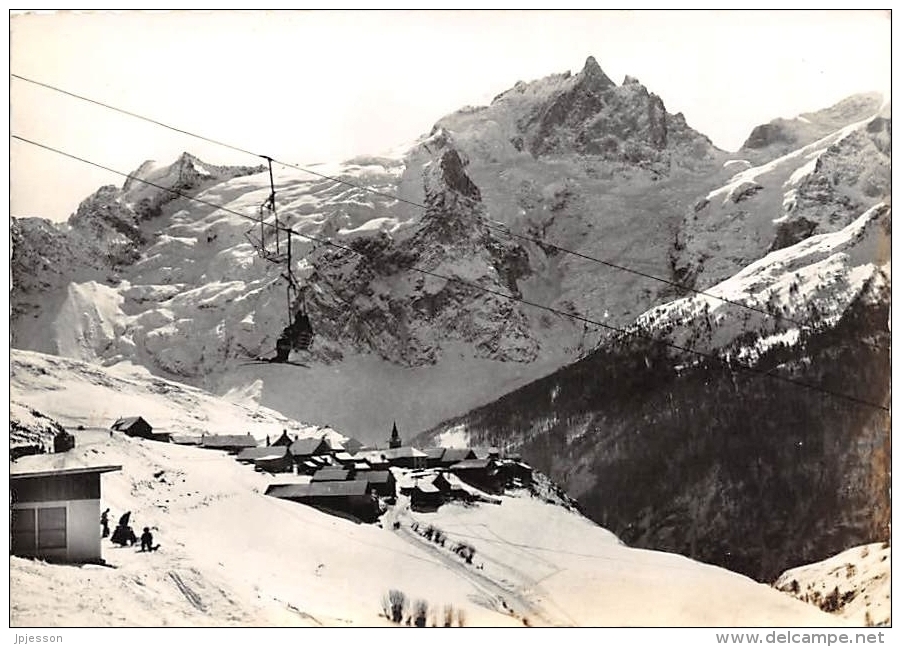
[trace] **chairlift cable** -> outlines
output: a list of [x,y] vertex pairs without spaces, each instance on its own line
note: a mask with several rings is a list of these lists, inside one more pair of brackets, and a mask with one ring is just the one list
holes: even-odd
[[[266,159],[270,162],[270,174],[272,162],[307,173],[311,175],[426,210],[427,206],[408,199],[321,173],[305,167],[255,153],[244,148],[173,126],[155,119],[39,81],[13,73],[11,77],[117,112],[136,118],[170,130],[238,152]],[[515,238],[526,241],[592,262],[659,282],[677,289],[709,297],[719,301],[801,327],[807,326],[807,322],[796,320],[780,313],[775,313],[762,308],[730,299],[695,287],[638,270],[604,259],[556,245],[537,238],[513,232],[508,226],[494,222],[483,216],[476,216],[489,228]],[[864,340],[857,340],[864,345],[873,346]]]

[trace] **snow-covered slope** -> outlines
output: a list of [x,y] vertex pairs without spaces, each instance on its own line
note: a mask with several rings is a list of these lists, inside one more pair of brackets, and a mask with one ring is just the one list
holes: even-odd
[[848,620],[859,626],[891,626],[891,546],[889,542],[880,542],[852,548],[819,562],[791,569],[782,574],[774,584],[776,588]]
[[805,557],[810,560],[886,536],[890,513],[890,277],[891,208],[877,203],[838,232],[819,234],[772,252],[708,290],[652,308],[624,332],[610,338],[582,360],[505,395],[490,404],[436,426],[417,439],[422,444],[449,442],[515,448],[579,500],[587,514],[632,544],[680,551],[768,581]]
[[724,280],[766,253],[789,246],[812,235],[837,231],[847,226],[868,209],[890,198],[891,122],[877,108],[868,116],[838,129],[813,142],[760,165],[739,159],[728,160],[726,167],[734,174],[728,182],[702,196],[684,218],[673,252],[673,270],[680,281],[704,288]]
[[641,315],[629,332],[646,334],[703,352],[730,348],[743,361],[776,343],[791,346],[799,340],[801,329],[814,329],[833,325],[866,288],[875,294],[888,292],[890,281],[891,207],[880,203],[837,232],[812,236],[794,245],[774,251],[724,281],[697,294],[658,306]]
[[275,439],[285,429],[300,437],[326,437],[339,441],[345,438],[330,428],[298,422],[270,409],[259,406],[251,395],[244,398],[223,399],[196,388],[154,376],[142,367],[126,363],[107,368],[72,359],[12,349],[10,359],[10,393],[12,406],[43,412],[67,427],[85,426],[107,428],[119,418],[140,415],[152,425],[155,431],[186,435],[206,433],[233,434],[249,433],[261,441],[268,435]]
[[779,118],[755,127],[741,148],[739,152],[760,161],[767,161],[804,146],[840,129],[846,125],[869,117],[880,110],[885,109],[885,98],[878,92],[853,95],[826,109],[801,114],[791,119]]
[[[84,465],[121,465],[123,469],[103,476],[101,508],[111,508],[112,519],[129,510],[134,527],[149,526],[162,549],[150,555],[104,543],[104,559],[115,568],[58,566],[16,558],[10,560],[10,620],[13,626],[283,626],[383,626],[382,598],[391,588],[404,592],[411,603],[422,598],[433,609],[429,622],[442,622],[445,605],[462,611],[467,626],[560,625],[822,626],[841,623],[817,609],[742,576],[673,555],[631,549],[577,513],[520,489],[496,498],[501,504],[445,505],[436,513],[411,513],[404,496],[379,525],[357,524],[261,494],[278,478],[257,472],[218,452],[132,438],[100,428],[71,429],[77,446],[68,453],[23,457],[15,463],[18,470]],[[13,397],[43,407],[44,414],[68,423],[96,424],[107,401],[166,421],[159,428],[212,432],[225,427],[263,431],[267,423],[310,432],[263,410],[254,413],[215,398],[144,374],[121,375],[74,361],[14,351]],[[411,522],[433,525],[477,550],[472,565],[412,532]],[[248,425],[257,416],[258,428]]]

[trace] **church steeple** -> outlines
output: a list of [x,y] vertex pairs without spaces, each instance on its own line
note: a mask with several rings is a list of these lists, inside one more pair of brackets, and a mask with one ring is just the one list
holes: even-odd
[[401,447],[402,443],[401,439],[398,432],[395,421],[393,424],[391,436],[389,440],[389,448],[393,449]]

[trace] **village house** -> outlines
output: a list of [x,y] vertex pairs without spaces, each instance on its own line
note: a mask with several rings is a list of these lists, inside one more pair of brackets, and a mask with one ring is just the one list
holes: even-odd
[[477,458],[476,453],[470,448],[447,448],[443,453],[438,463],[439,467],[449,467],[457,463],[465,460],[469,460]]
[[24,557],[36,557],[50,561],[86,563],[102,563],[100,522],[101,474],[122,470],[119,465],[84,466],[50,469],[46,461],[39,460],[50,456],[24,457],[10,466],[11,530],[11,554]]
[[441,491],[431,482],[425,479],[420,479],[410,491],[411,509],[417,512],[432,512],[438,509],[444,502],[444,497]]
[[385,450],[368,450],[359,452],[353,457],[359,460],[357,461],[363,460],[369,465],[371,470],[375,471],[388,470],[390,465],[387,459],[384,455]]
[[324,512],[359,522],[373,523],[380,514],[378,501],[368,492],[368,481],[331,481],[306,484],[284,485],[272,485],[267,488],[266,495],[311,506]]
[[171,433],[154,433],[151,425],[142,416],[135,416],[120,418],[114,422],[110,429],[122,432],[131,437],[135,437],[164,442],[169,442]]
[[288,448],[282,445],[277,446],[247,448],[243,450],[236,456],[236,460],[242,463],[253,464],[256,470],[272,473],[291,472],[293,469],[294,462]]
[[493,459],[485,458],[483,459],[470,459],[459,462],[451,466],[449,470],[463,482],[485,492],[496,493],[502,490],[503,486]]
[[427,465],[427,455],[422,451],[412,447],[406,446],[395,448],[390,448],[386,450],[379,450],[380,455],[392,466],[413,469],[424,469]]
[[426,467],[431,468],[438,467],[447,448],[441,447],[431,447],[423,450],[426,455]]
[[522,487],[531,483],[533,479],[531,466],[528,465],[518,460],[501,460],[496,463],[499,478],[505,487]]
[[304,438],[295,440],[290,446],[289,451],[293,457],[299,473],[303,473],[310,474],[322,467],[331,464],[330,455],[330,445],[321,438]]
[[371,471],[354,474],[354,480],[362,480],[368,482],[368,488],[370,492],[374,491],[377,496],[392,499],[396,497],[396,479],[390,470],[384,471]]
[[249,434],[243,435],[203,435],[200,447],[207,449],[226,451],[227,453],[236,455],[245,449],[250,448],[257,447],[258,444],[255,438]]
[[496,447],[474,447],[472,450],[474,454],[473,458],[482,459],[498,459],[500,456],[500,450]]

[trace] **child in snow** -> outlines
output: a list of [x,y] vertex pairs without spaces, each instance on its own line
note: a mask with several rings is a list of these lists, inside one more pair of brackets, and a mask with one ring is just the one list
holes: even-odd
[[141,537],[141,553],[146,551],[151,552],[156,549],[153,546],[153,536],[148,527],[144,527],[142,536]]

